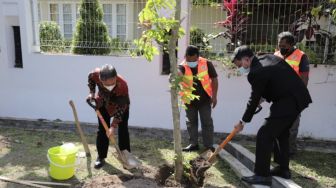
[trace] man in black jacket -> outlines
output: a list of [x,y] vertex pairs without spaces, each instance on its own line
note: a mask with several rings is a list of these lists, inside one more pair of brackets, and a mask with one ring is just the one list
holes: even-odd
[[[255,57],[253,51],[246,46],[242,46],[235,49],[233,56],[232,62],[244,72],[248,73],[248,80],[251,85],[252,91],[244,114],[241,120],[234,126],[239,131],[243,130],[245,124],[251,121],[252,117],[262,98],[268,102],[272,102],[270,109],[270,114],[258,131],[256,145],[255,175],[248,177],[243,177],[242,180],[250,184],[254,184],[271,185],[272,181],[271,175],[290,179],[289,162],[289,130],[299,113],[305,109],[312,101],[309,93],[305,85],[296,74],[294,70],[282,59],[273,55],[266,55],[259,58]],[[270,171],[270,164],[273,145],[275,137],[282,149],[280,153],[279,166],[276,167]]]

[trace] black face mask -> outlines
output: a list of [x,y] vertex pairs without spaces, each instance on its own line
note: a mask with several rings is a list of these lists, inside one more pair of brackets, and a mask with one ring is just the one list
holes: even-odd
[[283,54],[283,56],[287,54],[290,50],[291,49],[284,48],[280,48],[280,52],[282,56]]

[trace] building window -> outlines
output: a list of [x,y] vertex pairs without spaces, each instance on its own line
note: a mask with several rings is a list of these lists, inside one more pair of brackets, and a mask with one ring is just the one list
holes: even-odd
[[71,4],[63,4],[63,21],[64,37],[67,39],[71,39],[72,37],[72,27],[73,29],[72,20],[72,8]]
[[126,4],[117,4],[117,30],[116,34],[118,38],[124,41],[126,40]]
[[15,55],[15,62],[14,67],[19,68],[23,68],[22,55],[21,41],[20,34],[20,27],[18,26],[13,26],[14,41]]
[[107,25],[108,31],[111,37],[113,35],[112,26],[112,15],[113,11],[112,4],[103,4],[104,19],[103,19],[106,25]]
[[58,4],[50,4],[50,21],[54,21],[58,23],[59,23],[59,10],[58,10],[59,8]]
[[[80,9],[81,3],[50,3],[49,6],[49,20],[54,21],[60,25],[63,36],[67,39],[71,39],[73,36],[73,32],[75,29],[76,21],[78,21],[80,17]],[[125,41],[127,37],[127,8],[126,4],[119,4],[110,3],[106,4],[102,4],[103,8],[103,20],[107,27],[110,37],[118,37],[120,40]]]

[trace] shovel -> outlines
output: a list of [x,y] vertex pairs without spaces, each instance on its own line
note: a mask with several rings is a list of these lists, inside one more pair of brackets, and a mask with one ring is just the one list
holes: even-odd
[[[114,135],[111,135],[109,138],[110,142],[112,143],[115,148],[117,152],[117,159],[120,161],[124,168],[129,169],[127,170],[132,169],[137,167],[140,165],[140,161],[139,161],[126,150],[121,151],[115,140]],[[89,98],[87,101],[87,102],[95,111],[104,128],[106,132],[109,130],[108,126],[100,112],[96,107],[96,106],[92,104],[92,103]],[[96,103],[95,100],[94,102]]]
[[[226,138],[216,149],[215,152],[211,154],[211,153],[207,151],[199,156],[193,160],[192,159],[189,163],[191,166],[191,172],[190,172],[192,180],[197,184],[199,185],[203,185],[204,178],[204,174],[207,169],[209,169],[214,162],[218,154],[233,137],[237,134],[238,130],[234,129]],[[262,109],[262,106],[259,104],[255,112],[253,113],[255,114],[259,113]]]
[[189,162],[191,166],[190,172],[192,180],[197,184],[200,185],[202,185],[204,180],[204,174],[207,169],[209,169],[214,162],[218,154],[225,146],[235,135],[238,131],[237,129],[234,129],[226,138],[216,149],[214,153],[212,153],[209,157],[209,152],[205,153],[207,154],[202,154],[193,160],[192,160]]

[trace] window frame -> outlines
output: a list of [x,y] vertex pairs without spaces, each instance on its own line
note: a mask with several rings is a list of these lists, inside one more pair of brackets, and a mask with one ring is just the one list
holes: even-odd
[[[64,4],[70,4],[71,6],[72,14],[71,12],[72,18],[72,37],[75,30],[77,18],[77,16],[80,13],[77,14],[77,5],[80,6],[80,3],[72,1],[66,0],[68,1],[54,2],[48,2],[48,20],[51,21],[51,12],[50,5],[54,4],[58,6],[58,12],[57,10],[58,18],[58,23],[63,37],[65,37],[64,28],[63,7]],[[123,1],[117,1],[113,2],[105,0],[101,0],[100,3],[103,7],[104,4],[108,4],[112,5],[112,14],[111,12],[112,18],[112,31],[108,31],[111,38],[117,38],[118,34],[117,33],[117,26],[118,28],[117,21],[117,5],[125,5],[125,22],[124,24],[126,28],[125,37],[125,41],[128,40],[129,30],[128,25],[129,11],[128,9],[130,8],[128,3]],[[104,18],[103,16],[103,21],[105,22]]]
[[[116,32],[115,36],[117,37],[119,36],[123,36],[125,37],[124,39],[126,42],[127,38],[127,33],[128,35],[127,28],[127,4],[125,3],[116,3],[116,17],[115,15],[116,21],[116,30],[115,34]],[[118,23],[118,16],[119,16],[117,7],[119,6],[117,5],[125,5],[125,11],[123,15],[121,16],[125,16],[125,23],[119,24]],[[118,26],[125,26],[125,34],[118,34]]]
[[[73,6],[75,6],[71,3],[62,3],[61,10],[62,8],[62,21],[63,33],[63,37],[66,39],[72,39],[73,37],[73,33],[75,28],[73,18],[74,16],[73,15],[74,11],[73,13]],[[64,6],[66,5],[70,5],[70,10],[71,20],[69,21],[64,19],[64,14],[70,14],[68,13],[64,13]],[[66,34],[65,30],[65,25],[71,25],[71,35],[70,37],[67,37],[65,36],[70,34],[70,33],[67,32]]]

